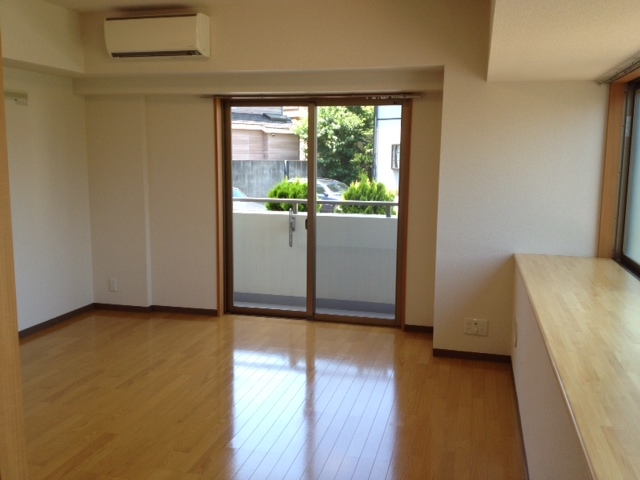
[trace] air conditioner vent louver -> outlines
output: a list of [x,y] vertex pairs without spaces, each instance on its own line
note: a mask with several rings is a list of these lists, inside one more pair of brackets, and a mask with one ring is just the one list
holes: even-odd
[[104,23],[106,48],[110,55],[115,58],[175,57],[181,56],[210,57],[210,40],[209,19],[206,15],[199,13],[181,15],[145,17],[107,18]]
[[117,58],[128,58],[159,57],[163,56],[167,57],[174,56],[201,56],[202,53],[196,50],[186,50],[184,51],[164,51],[142,52],[115,52],[111,54],[112,57]]

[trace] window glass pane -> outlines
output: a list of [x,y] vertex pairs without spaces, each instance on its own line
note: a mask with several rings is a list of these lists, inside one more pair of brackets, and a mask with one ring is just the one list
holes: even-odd
[[[393,145],[400,145],[402,105],[340,106],[322,106],[318,108],[318,193],[325,193],[328,200],[341,202],[337,204],[321,204],[316,223],[316,312],[320,314],[380,319],[384,321],[396,321],[396,307],[397,209],[399,170],[392,166]],[[351,203],[364,201],[373,202],[373,205],[359,205]]]
[[[307,266],[307,231],[305,227],[306,213],[306,189],[291,188],[295,179],[307,179],[307,160],[301,156],[300,140],[296,130],[296,122],[308,116],[307,106],[231,106],[231,174],[233,198],[232,231],[233,255],[233,308],[280,310],[290,312],[305,312],[307,308],[306,288]],[[286,197],[291,200],[300,199],[304,203],[296,203],[297,209],[293,211],[293,203],[268,202],[264,201],[274,190],[293,195]]]
[[629,177],[624,241],[623,250],[624,254],[636,263],[640,264],[640,159],[640,91],[636,91],[634,103],[634,115],[629,173]]

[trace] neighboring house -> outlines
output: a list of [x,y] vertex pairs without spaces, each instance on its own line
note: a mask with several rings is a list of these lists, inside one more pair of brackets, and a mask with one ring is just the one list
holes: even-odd
[[384,184],[389,191],[398,192],[399,188],[401,126],[402,108],[398,105],[377,106],[375,112],[374,143],[374,173],[375,180]]
[[281,106],[273,107],[232,107],[231,111],[232,165],[233,185],[251,197],[266,197],[273,187],[287,177],[306,176],[307,165],[300,139],[295,133],[295,125],[289,114],[296,114],[296,110],[288,109],[285,113],[285,108]]
[[299,137],[295,134],[292,119],[284,114],[283,107],[233,107],[232,112],[232,149],[234,161],[251,160],[300,160],[300,154]]

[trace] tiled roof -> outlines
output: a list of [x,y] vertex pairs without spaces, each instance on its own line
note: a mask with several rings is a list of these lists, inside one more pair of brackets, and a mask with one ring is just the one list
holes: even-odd
[[267,113],[261,114],[257,114],[238,112],[232,112],[232,123],[247,123],[274,126],[286,126],[292,125],[292,120],[288,116]]

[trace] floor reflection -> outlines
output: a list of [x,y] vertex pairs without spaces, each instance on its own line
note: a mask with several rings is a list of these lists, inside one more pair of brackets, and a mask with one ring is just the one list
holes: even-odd
[[524,467],[510,365],[433,358],[431,337],[390,328],[233,316],[213,318],[173,314],[137,314],[102,312],[89,314],[21,343],[29,479],[60,479],[69,480],[178,479],[182,480],[385,479],[524,479]]
[[386,477],[395,443],[392,426],[395,418],[394,349],[394,333],[384,334],[384,329],[377,333],[375,345],[343,329],[303,322],[286,324],[278,335],[278,342],[264,351],[260,341],[253,349],[245,343],[242,322],[236,322],[236,334],[240,347],[234,350],[234,399],[233,403],[234,435],[231,444],[236,454],[234,463],[240,477],[244,477],[243,472],[261,471],[264,476],[255,478],[351,478],[358,469],[361,478],[369,478],[376,461]]

